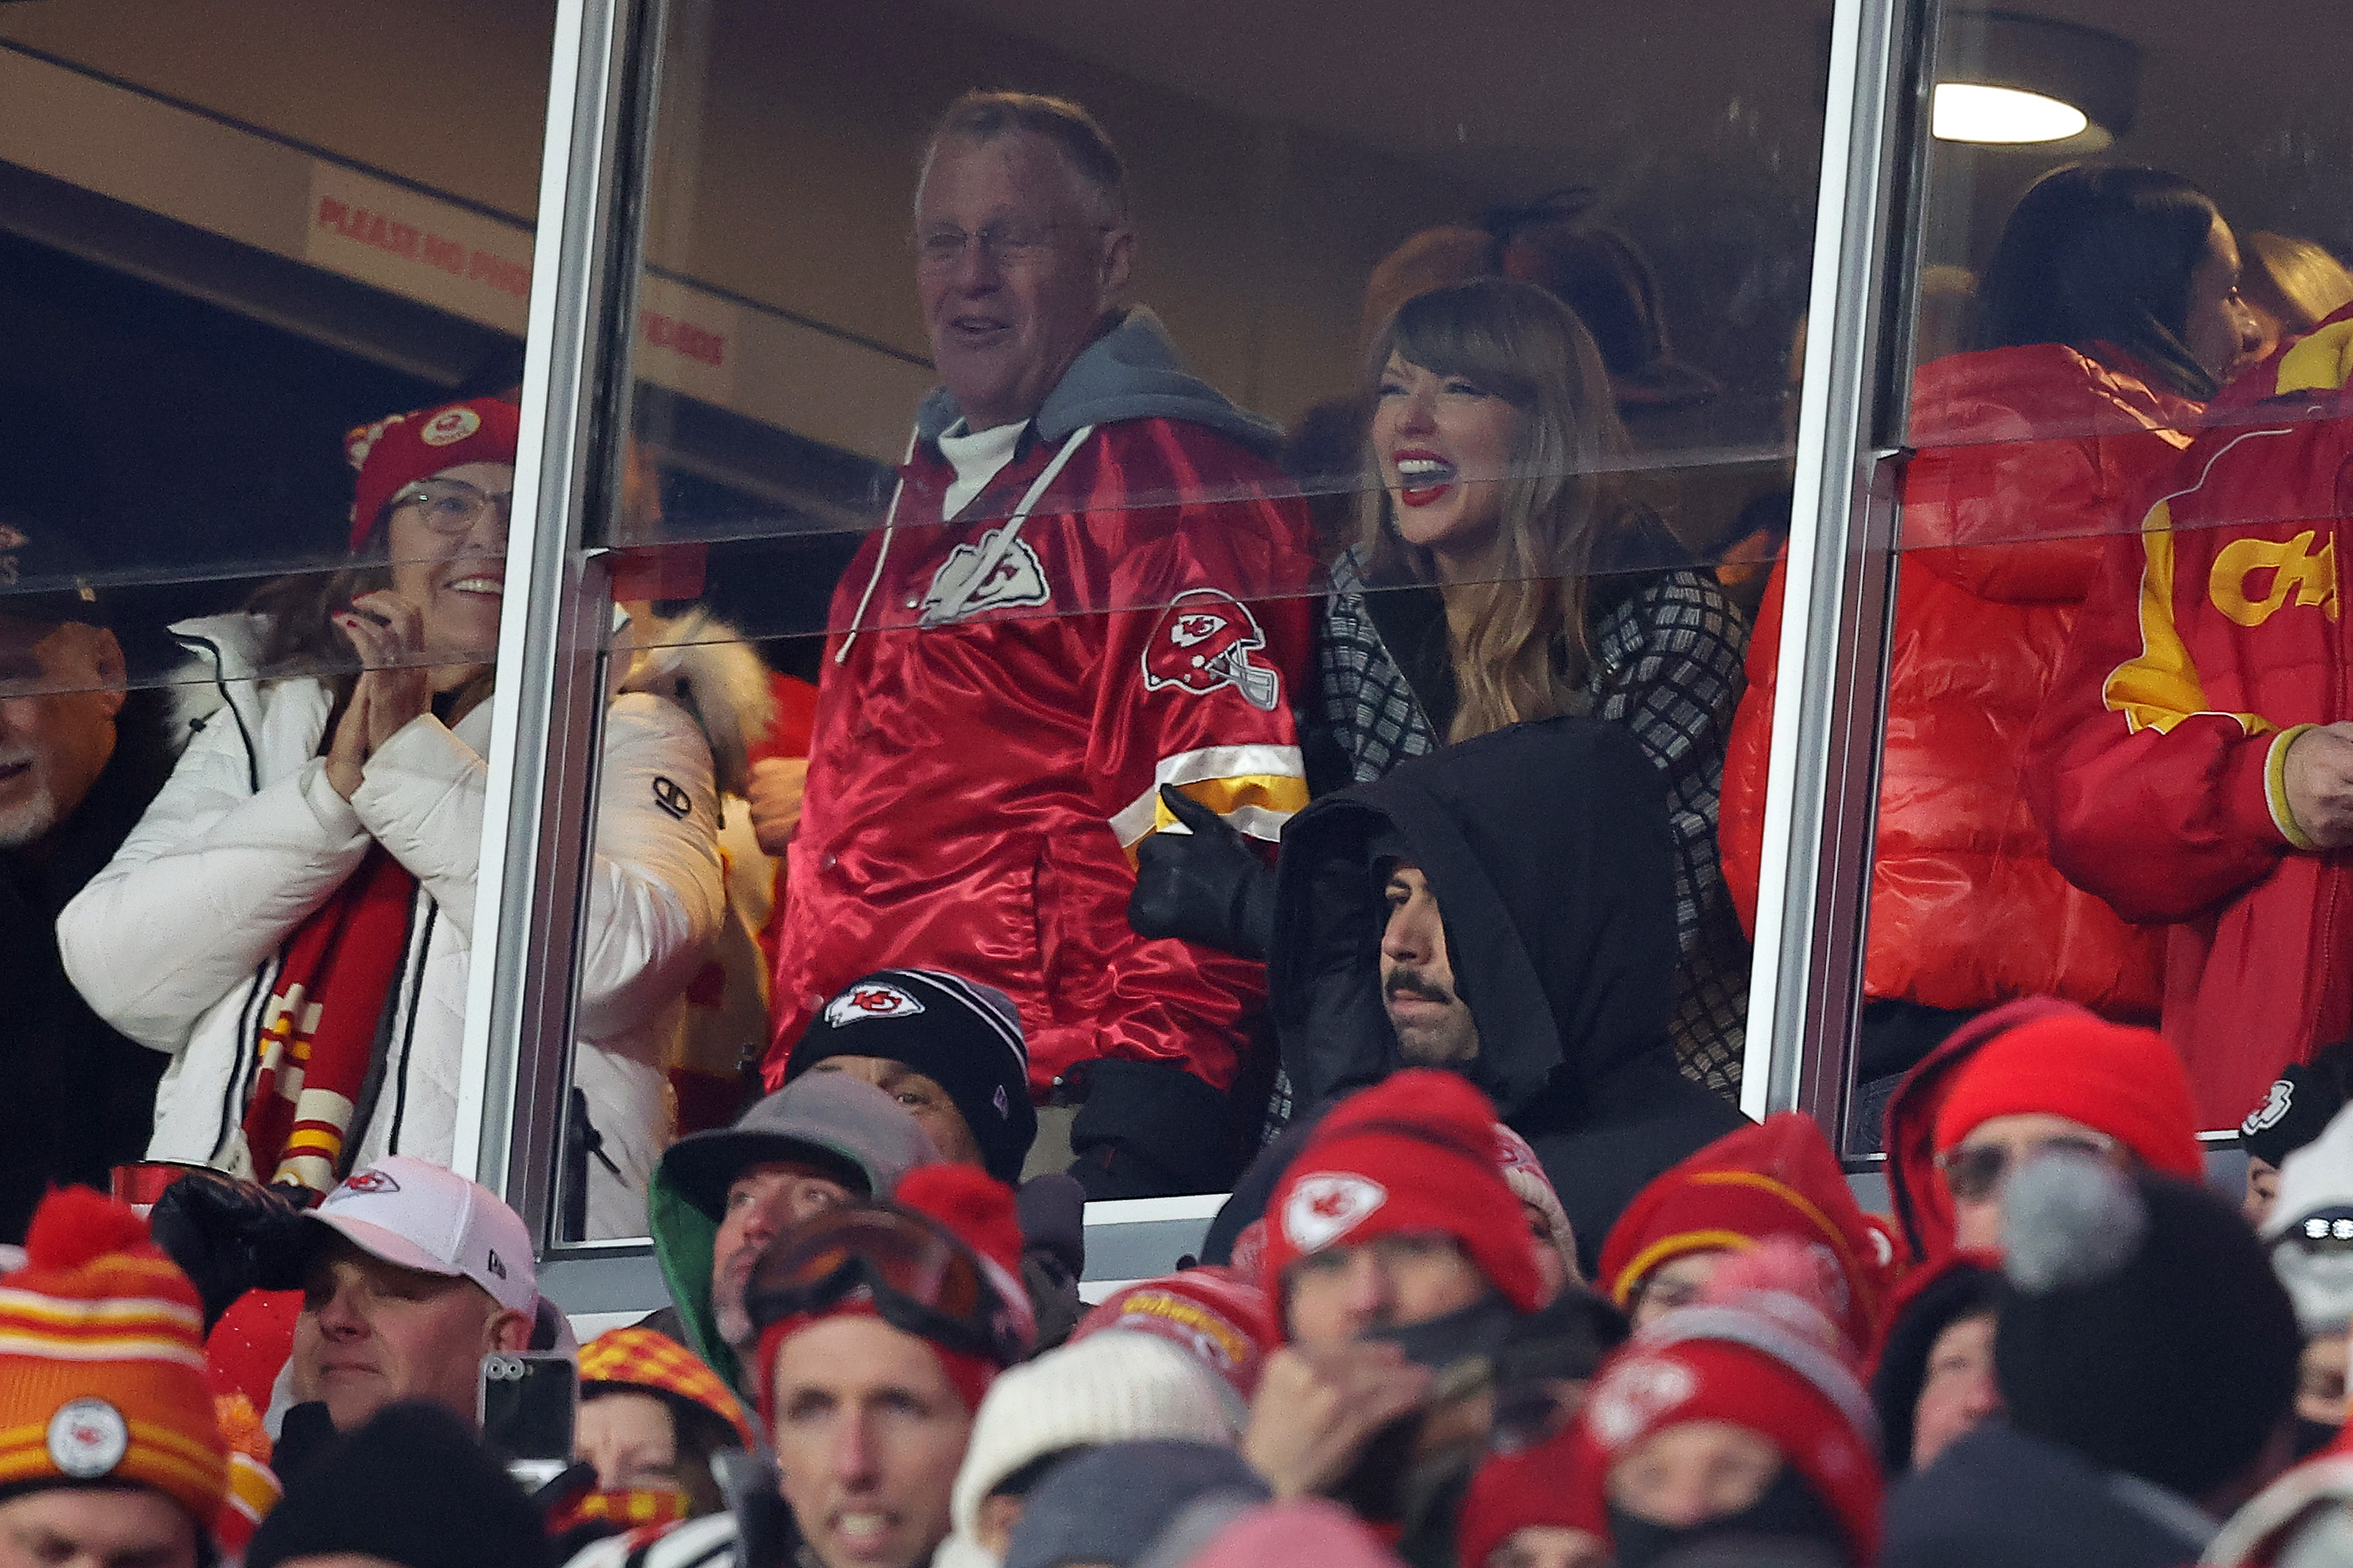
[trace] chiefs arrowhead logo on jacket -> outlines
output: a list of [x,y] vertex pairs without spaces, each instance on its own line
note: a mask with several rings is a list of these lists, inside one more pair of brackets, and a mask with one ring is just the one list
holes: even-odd
[[1143,675],[1148,690],[1173,688],[1201,697],[1229,686],[1260,710],[1273,711],[1281,701],[1281,674],[1250,657],[1266,646],[1263,633],[1248,608],[1224,591],[1198,587],[1179,595],[1162,614],[1143,652]]
[[[935,573],[922,607],[924,625],[939,624],[981,611],[1046,605],[1051,598],[1041,563],[1028,542],[1016,536],[998,548],[999,529],[986,531],[977,542],[957,544]],[[1018,530],[1018,521],[1005,524],[1006,529]]]
[[871,983],[854,986],[829,1001],[824,1011],[825,1021],[837,1028],[856,1022],[881,1018],[912,1016],[926,1010],[915,997],[901,988],[881,983]]

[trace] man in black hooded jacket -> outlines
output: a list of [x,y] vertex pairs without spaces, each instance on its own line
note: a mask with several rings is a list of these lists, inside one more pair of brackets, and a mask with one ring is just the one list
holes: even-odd
[[[1278,877],[1269,989],[1285,1069],[1303,1116],[1245,1174],[1208,1238],[1210,1261],[1227,1257],[1234,1236],[1256,1216],[1309,1124],[1335,1099],[1409,1065],[1444,1065],[1472,1079],[1535,1150],[1563,1200],[1589,1273],[1611,1222],[1650,1178],[1741,1122],[1736,1110],[1678,1072],[1667,1029],[1676,958],[1672,847],[1662,779],[1635,738],[1617,724],[1567,717],[1511,727],[1401,764],[1382,778],[1320,799],[1285,826]],[[1451,990],[1475,1025],[1475,1050],[1464,1061],[1409,1061],[1385,995],[1382,952],[1394,872],[1417,873],[1399,881],[1437,904]]]

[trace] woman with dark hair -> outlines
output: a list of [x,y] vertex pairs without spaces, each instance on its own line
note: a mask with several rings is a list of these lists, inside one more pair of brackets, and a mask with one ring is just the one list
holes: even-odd
[[[67,972],[93,1010],[127,1036],[170,1057],[157,1096],[150,1159],[202,1164],[322,1195],[353,1171],[394,1152],[447,1164],[457,1153],[463,1032],[489,773],[492,689],[520,418],[514,405],[483,397],[379,420],[346,438],[355,475],[345,566],[269,584],[244,611],[173,627],[195,666],[179,687],[185,748],[169,779],[114,857],[62,912],[57,931]],[[642,1233],[644,1184],[660,1152],[669,1117],[663,1060],[687,983],[702,964],[722,910],[712,749],[688,706],[638,686],[630,668],[605,711],[595,842],[586,858],[573,1097],[585,1116],[586,1226],[596,1237]]]
[[[2189,443],[2203,405],[2256,348],[2256,325],[2237,295],[2238,249],[2211,201],[2184,179],[2153,169],[2073,167],[2043,176],[2017,204],[1978,287],[1978,349],[1926,363],[1916,375],[1910,437],[1917,451],[1905,476],[1866,969],[1859,1080],[1893,1079],[1969,1015],[2021,995],[2055,994],[2121,1021],[2153,1022],[2159,1002],[2159,942],[2060,877],[2021,791],[2026,736],[2049,689],[2108,536],[2133,528],[2141,489]],[[1725,861],[1745,921],[1754,921],[1780,615],[1778,570],[1761,611],[1726,777]]]

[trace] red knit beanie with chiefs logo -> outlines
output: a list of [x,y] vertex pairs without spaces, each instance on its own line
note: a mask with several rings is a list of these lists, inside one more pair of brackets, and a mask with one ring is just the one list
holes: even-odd
[[520,408],[501,399],[485,397],[388,416],[347,433],[345,454],[357,473],[349,545],[354,554],[364,548],[392,499],[406,486],[452,468],[473,463],[515,463],[519,446]]
[[1541,1306],[1541,1284],[1527,1218],[1497,1163],[1493,1106],[1459,1074],[1415,1068],[1349,1097],[1326,1115],[1278,1184],[1269,1206],[1263,1278],[1272,1289],[1300,1258],[1334,1247],[1358,1247],[1389,1235],[1439,1233],[1453,1237],[1496,1290],[1523,1312]]
[[1893,1247],[1856,1205],[1840,1163],[1813,1119],[1795,1111],[1777,1114],[1760,1125],[1741,1128],[1697,1152],[1646,1185],[1612,1227],[1600,1258],[1599,1287],[1620,1308],[1629,1307],[1639,1285],[1656,1269],[1680,1257],[1704,1251],[1745,1251],[1769,1237],[1785,1237],[1825,1257],[1831,1263],[1827,1305],[1854,1354],[1864,1354],[1874,1343],[1891,1274]]
[[1948,1152],[1985,1121],[2000,1116],[2042,1113],[2063,1117],[2117,1139],[2147,1166],[2196,1184],[2204,1181],[2204,1162],[2198,1139],[2199,1117],[2191,1086],[2178,1053],[2154,1030],[2108,1023],[2089,1014],[2072,1010],[2036,1018],[1989,1038],[1956,1069],[1950,1089],[1936,1112],[1934,1136],[1936,1152]]
[[1838,1331],[1807,1286],[1819,1273],[1793,1243],[1777,1240],[1724,1266],[1700,1304],[1671,1311],[1641,1331],[1605,1364],[1577,1415],[1572,1459],[1560,1475],[1575,1495],[1572,1518],[1606,1519],[1609,1469],[1655,1434],[1690,1422],[1714,1421],[1734,1425],[1767,1439],[1842,1525],[1855,1563],[1872,1563],[1878,1556],[1883,1496],[1875,1416]]

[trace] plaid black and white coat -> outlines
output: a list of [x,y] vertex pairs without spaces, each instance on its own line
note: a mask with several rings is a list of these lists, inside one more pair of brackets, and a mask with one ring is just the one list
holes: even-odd
[[[1670,1028],[1685,1075],[1728,1094],[1740,1080],[1750,956],[1723,882],[1717,844],[1718,806],[1726,747],[1742,683],[1749,626],[1709,576],[1683,568],[1594,579],[1587,601],[1593,652],[1585,714],[1630,728],[1666,778],[1676,867],[1675,904],[1680,955]],[[1377,780],[1399,762],[1437,750],[1457,699],[1447,652],[1443,606],[1434,587],[1367,588],[1361,553],[1353,546],[1335,563],[1317,646],[1323,726],[1349,763],[1352,784]]]

